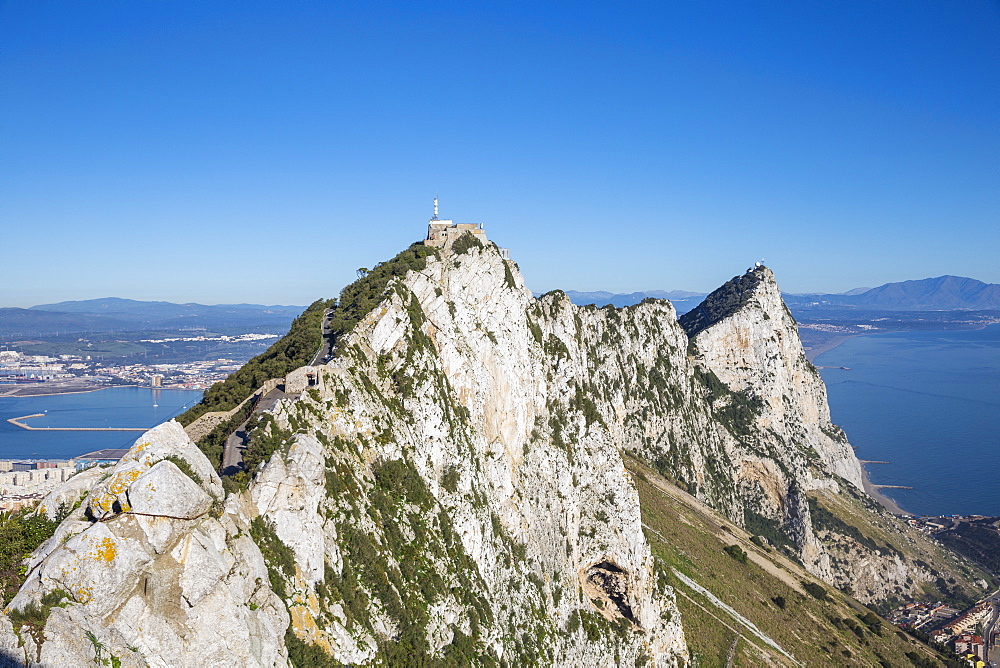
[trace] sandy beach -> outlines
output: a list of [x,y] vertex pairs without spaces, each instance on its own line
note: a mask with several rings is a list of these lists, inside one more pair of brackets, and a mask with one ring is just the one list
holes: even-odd
[[866,493],[881,504],[886,510],[895,515],[911,515],[913,514],[903,509],[894,501],[880,492],[878,488],[874,486],[870,479],[869,473],[863,464],[861,467],[863,475],[863,486]]

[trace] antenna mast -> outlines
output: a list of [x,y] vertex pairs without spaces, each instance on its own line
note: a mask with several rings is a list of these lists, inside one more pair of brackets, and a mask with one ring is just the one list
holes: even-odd
[[433,201],[433,215],[432,220],[437,220],[438,218],[438,198],[436,195]]

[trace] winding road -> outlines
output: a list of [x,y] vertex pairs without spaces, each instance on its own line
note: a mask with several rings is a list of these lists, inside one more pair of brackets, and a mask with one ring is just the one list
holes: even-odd
[[254,416],[271,409],[275,403],[286,396],[282,390],[275,388],[259,399],[247,419],[235,429],[233,433],[229,435],[224,446],[222,461],[222,475],[232,475],[243,468],[243,454],[247,445],[246,425]]
[[[259,399],[247,419],[234,430],[228,437],[224,446],[222,458],[221,471],[222,475],[232,475],[243,469],[243,457],[248,441],[246,430],[246,425],[254,416],[270,410],[276,403],[287,395],[282,390],[275,388]],[[325,309],[321,325],[321,343],[319,349],[307,366],[313,366],[328,361],[332,353],[332,338],[328,320],[334,309]]]
[[984,630],[983,637],[986,648],[986,653],[987,659],[991,662],[994,667],[1000,666],[1000,647],[992,641],[995,633],[1000,633],[1000,589],[986,599],[992,606],[992,614],[988,621],[984,624]]
[[329,319],[334,309],[325,309],[322,320],[321,329],[321,344],[319,349],[309,363],[310,367],[328,361],[331,356],[332,350],[332,340],[331,331],[329,327]]

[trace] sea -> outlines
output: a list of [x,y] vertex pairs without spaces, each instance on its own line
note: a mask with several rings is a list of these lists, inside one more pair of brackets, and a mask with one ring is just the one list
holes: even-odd
[[41,413],[45,416],[29,419],[25,423],[35,427],[116,427],[149,428],[173,418],[200,400],[202,391],[156,389],[141,387],[113,387],[92,392],[28,397],[0,397],[0,459],[67,459],[104,448],[129,448],[142,434],[138,431],[28,431],[6,422],[10,418]]
[[860,460],[889,461],[885,464],[866,464],[872,483],[914,488],[881,490],[907,512],[918,515],[978,514],[1000,516],[1000,325],[992,325],[980,330],[891,333],[855,337],[816,358],[816,366],[848,368],[822,368],[833,421],[843,427]]

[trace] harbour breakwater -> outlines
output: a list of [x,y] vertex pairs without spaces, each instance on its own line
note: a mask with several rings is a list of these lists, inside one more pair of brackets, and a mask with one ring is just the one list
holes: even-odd
[[30,431],[146,431],[147,427],[34,427],[23,421],[38,417],[45,417],[45,413],[34,413],[30,415],[24,415],[14,418],[8,418],[7,421],[16,427]]
[[147,431],[145,427],[136,428],[124,427],[38,427],[30,425],[23,421],[26,420],[46,416],[42,412],[8,419],[7,422],[23,429],[31,431]]

